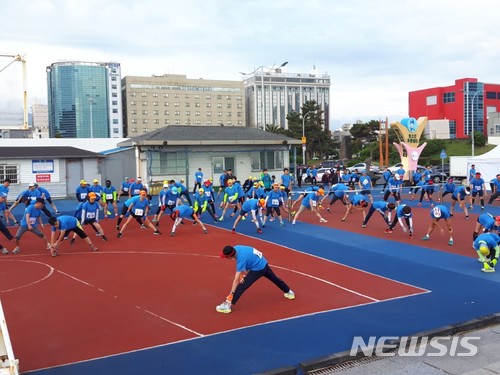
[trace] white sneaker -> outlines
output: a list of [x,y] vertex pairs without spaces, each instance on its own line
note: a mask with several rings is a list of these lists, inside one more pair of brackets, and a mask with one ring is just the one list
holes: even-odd
[[21,249],[18,247],[16,247],[12,252],[13,254],[17,254],[21,252]]
[[320,221],[320,223],[324,223],[329,222],[325,219],[321,218]]
[[221,313],[225,313],[226,314],[231,313],[231,303],[227,301],[224,302],[216,307],[216,311]]
[[295,295],[293,291],[291,290],[290,290],[286,293],[284,293],[284,297],[290,300],[291,300],[295,299]]
[[9,254],[9,252],[7,248],[2,248],[2,254],[7,255],[5,254]]
[[296,225],[296,221],[294,219],[292,222],[292,225]]

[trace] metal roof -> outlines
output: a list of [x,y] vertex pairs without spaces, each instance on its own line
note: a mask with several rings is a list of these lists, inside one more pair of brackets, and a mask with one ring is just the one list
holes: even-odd
[[211,126],[171,125],[127,140],[118,144],[119,147],[133,146],[184,145],[232,145],[236,144],[243,145],[253,145],[257,144],[266,145],[281,145],[286,144],[297,145],[301,145],[301,140],[292,138],[279,134],[268,132],[254,128],[242,127]]
[[0,147],[0,159],[15,159],[38,158],[42,159],[53,158],[100,158],[104,157],[103,155],[89,151],[80,149],[73,147],[62,146],[60,147],[55,146],[51,147],[42,147],[39,146],[35,147]]

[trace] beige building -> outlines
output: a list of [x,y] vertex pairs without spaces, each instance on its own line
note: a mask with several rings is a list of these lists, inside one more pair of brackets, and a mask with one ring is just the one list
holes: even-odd
[[241,126],[245,126],[245,107],[243,82],[238,81],[194,79],[189,79],[184,75],[169,75],[145,77],[133,76],[127,76],[122,79],[122,86],[125,133],[128,137],[133,137],[171,125]]
[[48,105],[42,104],[36,104],[31,107],[32,112],[33,134],[33,138],[49,138],[48,115]]

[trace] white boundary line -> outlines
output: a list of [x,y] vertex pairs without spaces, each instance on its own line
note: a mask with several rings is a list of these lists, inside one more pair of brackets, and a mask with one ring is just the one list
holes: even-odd
[[45,266],[49,268],[49,270],[48,274],[38,280],[34,281],[30,283],[9,289],[5,290],[0,290],[0,293],[10,292],[13,291],[31,286],[41,282],[50,277],[54,273],[55,269],[51,266],[46,263],[31,260],[19,259],[0,259],[0,262],[19,262],[32,263],[39,264]]

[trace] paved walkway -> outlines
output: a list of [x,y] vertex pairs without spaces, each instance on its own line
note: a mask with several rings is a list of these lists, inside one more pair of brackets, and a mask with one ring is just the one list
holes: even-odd
[[[343,374],[348,375],[375,375],[379,374],[390,375],[410,374],[415,375],[435,375],[442,374],[465,375],[487,375],[500,374],[500,325],[495,325],[484,328],[465,332],[455,335],[457,337],[479,337],[479,340],[470,340],[478,349],[476,356],[463,357],[447,355],[443,357],[433,357],[429,356],[417,357],[406,357],[398,356],[369,358],[350,363],[346,363],[319,370],[305,372],[306,374],[317,375]],[[434,348],[431,352],[438,352]]]

